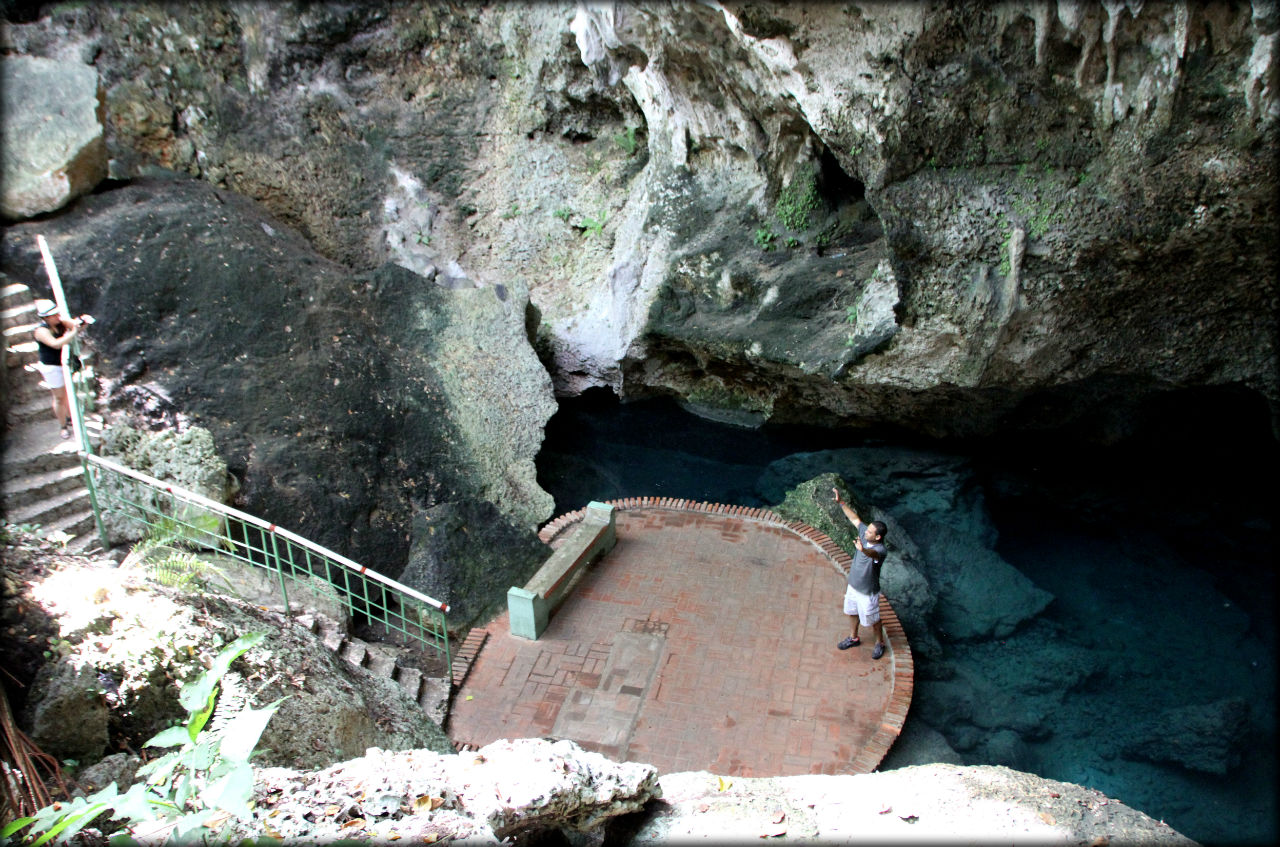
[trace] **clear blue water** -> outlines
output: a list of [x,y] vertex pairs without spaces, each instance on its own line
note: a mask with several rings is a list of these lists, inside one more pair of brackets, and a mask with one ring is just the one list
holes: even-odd
[[[942,656],[917,667],[917,697],[936,679],[978,679],[1000,691],[1003,679],[1040,723],[1022,748],[1022,770],[1096,788],[1207,844],[1273,844],[1280,840],[1276,811],[1276,653],[1274,537],[1278,451],[1264,424],[1232,430],[1231,415],[1215,433],[1196,432],[1201,420],[1183,416],[1183,433],[1164,428],[1111,450],[1009,441],[964,448],[798,427],[746,429],[700,419],[667,400],[620,404],[605,392],[567,400],[550,423],[538,463],[540,484],[556,498],[558,514],[590,501],[635,496],[669,496],[767,507],[758,483],[770,462],[797,453],[869,447],[880,463],[930,450],[964,457],[997,533],[996,552],[1055,599],[1043,613],[1001,642],[945,644]],[[1144,761],[1141,735],[1186,739],[1185,709],[1234,699],[1247,703],[1249,721],[1232,748],[1240,755],[1224,774],[1204,773],[1165,761]],[[980,720],[943,733],[969,764],[984,764],[984,729]],[[1016,687],[1030,668],[1062,667],[1062,685],[1028,693]],[[882,488],[877,507],[893,511],[892,495]]]

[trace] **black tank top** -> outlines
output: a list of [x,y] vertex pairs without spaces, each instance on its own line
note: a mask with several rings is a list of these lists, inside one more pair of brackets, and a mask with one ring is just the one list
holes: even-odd
[[[37,338],[39,357],[40,364],[51,365],[61,365],[61,348],[57,348],[46,345]],[[55,338],[60,338],[68,329],[60,323],[56,330],[46,323],[45,326]]]

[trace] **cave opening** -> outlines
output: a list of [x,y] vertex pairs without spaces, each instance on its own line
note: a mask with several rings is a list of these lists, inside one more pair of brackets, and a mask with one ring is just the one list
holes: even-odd
[[[557,514],[579,508],[589,501],[652,496],[776,509],[789,491],[827,471],[841,476],[874,513],[890,516],[925,561],[948,569],[983,562],[969,573],[983,584],[973,596],[993,599],[963,607],[965,620],[1006,614],[1007,598],[1031,585],[1052,595],[1054,602],[997,640],[953,638],[934,613],[941,652],[917,658],[917,690],[941,704],[925,723],[970,764],[1018,764],[1042,776],[1084,784],[1130,802],[1205,840],[1250,830],[1270,844],[1274,832],[1251,811],[1275,796],[1276,773],[1267,744],[1243,753],[1235,781],[1189,771],[1170,777],[1170,765],[1118,753],[1133,735],[1134,716],[1182,708],[1193,684],[1215,704],[1244,690],[1257,710],[1251,732],[1274,723],[1276,592],[1273,486],[1280,459],[1266,399],[1238,387],[1167,393],[1128,408],[1124,427],[1104,416],[1093,425],[947,441],[838,428],[738,427],[697,417],[670,397],[622,402],[605,388],[561,400],[537,460],[539,484],[556,499]],[[962,708],[951,708],[937,680],[975,679],[974,689],[1022,687],[1027,663],[1044,667],[1080,667],[1108,683],[1106,703],[1069,673],[1043,690],[1022,689],[1022,698],[1045,703],[1042,720],[1014,730],[974,727]],[[1198,629],[1172,626],[1209,608],[1233,635],[1205,638]],[[1212,799],[1212,813],[1181,805],[1189,792]],[[904,567],[903,548],[891,548],[888,567]],[[1025,659],[992,664],[993,650]],[[1123,682],[1111,673],[1123,650]],[[1124,436],[1099,443],[1098,430]]]
[[859,180],[846,172],[830,149],[824,145],[818,160],[817,188],[820,196],[831,210],[838,211],[842,206],[856,203],[865,200],[865,185]]
[[845,170],[829,147],[823,145],[817,163],[816,186],[821,205],[826,213],[825,223],[820,226],[819,250],[829,247],[853,248],[883,238],[883,227],[878,216],[867,200],[865,183]]

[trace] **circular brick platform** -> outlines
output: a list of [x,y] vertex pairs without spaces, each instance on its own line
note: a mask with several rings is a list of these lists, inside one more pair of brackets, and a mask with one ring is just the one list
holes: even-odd
[[[721,775],[774,776],[815,773],[865,773],[874,770],[899,734],[909,708],[913,683],[912,656],[897,616],[882,597],[881,614],[889,649],[880,661],[870,659],[871,641],[843,653],[834,646],[849,630],[841,605],[849,556],[818,530],[763,510],[666,498],[632,498],[611,502],[617,511],[618,546],[589,569],[537,642],[510,636],[505,613],[468,638],[447,728],[457,747],[478,747],[503,737],[565,737],[617,759],[652,763],[662,772],[707,770]],[[583,509],[552,520],[539,535],[553,548],[584,515]]]

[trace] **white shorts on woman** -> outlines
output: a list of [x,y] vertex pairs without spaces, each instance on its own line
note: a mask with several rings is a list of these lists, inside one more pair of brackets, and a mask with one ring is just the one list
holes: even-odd
[[50,389],[57,389],[63,387],[64,383],[62,369],[62,365],[50,365],[38,362],[36,365],[42,376],[45,386]]

